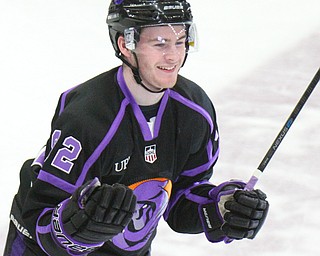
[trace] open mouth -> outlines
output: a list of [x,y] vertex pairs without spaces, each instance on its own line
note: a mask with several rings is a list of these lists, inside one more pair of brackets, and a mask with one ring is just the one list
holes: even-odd
[[168,71],[172,71],[177,67],[175,66],[167,67],[161,66],[159,66],[157,67],[161,70]]

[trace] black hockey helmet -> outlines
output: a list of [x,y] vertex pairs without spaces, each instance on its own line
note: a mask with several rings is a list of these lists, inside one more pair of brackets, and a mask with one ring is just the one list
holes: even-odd
[[143,84],[139,71],[139,67],[138,58],[135,52],[133,54],[136,60],[137,66],[134,66],[125,59],[121,54],[117,42],[120,35],[124,36],[126,43],[126,47],[130,50],[134,51],[136,44],[139,41],[141,29],[145,27],[168,25],[184,25],[187,33],[186,48],[186,52],[183,64],[185,63],[190,47],[197,48],[196,38],[197,36],[196,29],[193,23],[193,18],[190,5],[186,0],[112,0],[108,10],[107,23],[108,25],[110,38],[117,57],[121,59],[124,63],[130,67],[133,73],[134,78],[138,84],[140,84],[147,90],[153,93],[160,93],[164,90],[152,91]]
[[191,25],[193,21],[190,4],[185,0],[112,0],[108,11],[107,22],[109,29],[109,33],[112,44],[116,52],[116,56],[120,55],[117,43],[118,35],[124,35],[125,29],[132,28],[139,28],[149,26],[154,26],[168,24],[178,24]]

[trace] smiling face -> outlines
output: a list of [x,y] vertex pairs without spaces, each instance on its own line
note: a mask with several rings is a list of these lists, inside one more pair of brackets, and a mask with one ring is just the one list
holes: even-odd
[[[185,58],[186,50],[186,34],[185,27],[181,25],[172,26],[170,25],[165,25],[163,26],[149,27],[143,28],[140,34],[140,39],[134,51],[137,57],[140,75],[145,86],[155,89],[171,88],[175,85],[180,68],[182,65]],[[131,56],[131,63],[136,63],[133,55]]]

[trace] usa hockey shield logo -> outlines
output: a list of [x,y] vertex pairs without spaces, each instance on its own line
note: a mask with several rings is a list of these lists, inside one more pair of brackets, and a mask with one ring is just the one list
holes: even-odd
[[153,163],[157,160],[156,149],[156,145],[149,145],[151,146],[146,146],[145,149],[145,161],[152,164]]

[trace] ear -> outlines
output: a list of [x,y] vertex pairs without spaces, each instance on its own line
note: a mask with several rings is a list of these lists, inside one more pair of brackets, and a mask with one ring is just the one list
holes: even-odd
[[125,41],[124,37],[121,35],[120,35],[117,40],[117,43],[120,51],[123,56],[127,58],[130,58],[132,54],[130,50],[126,48]]

